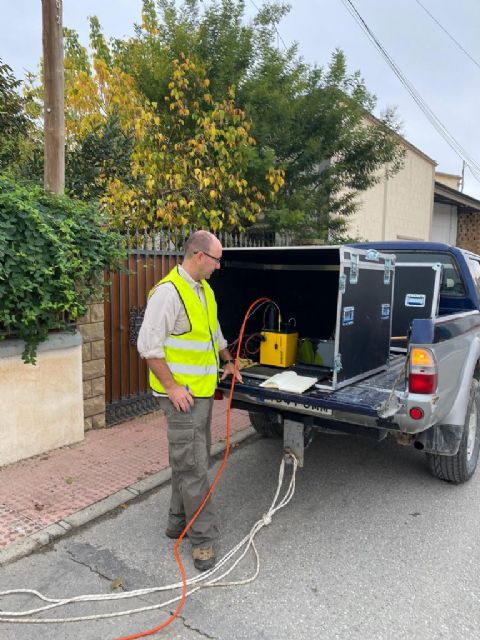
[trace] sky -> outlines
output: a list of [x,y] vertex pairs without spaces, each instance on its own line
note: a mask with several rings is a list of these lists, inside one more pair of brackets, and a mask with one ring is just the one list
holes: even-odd
[[[351,0],[358,12],[404,75],[448,131],[476,162],[480,165],[480,0]],[[290,0],[291,11],[278,26],[278,46],[282,48],[296,42],[301,56],[312,65],[325,66],[336,48],[342,49],[346,55],[349,72],[360,70],[368,89],[377,96],[376,116],[388,107],[396,107],[404,138],[438,163],[437,171],[458,175],[462,174],[462,161],[430,123],[391,69],[348,11],[342,0]],[[0,0],[2,15],[0,26],[0,58],[12,67],[16,76],[23,80],[26,71],[36,71],[42,52],[41,0]],[[63,0],[63,24],[78,31],[82,44],[88,45],[88,16],[97,15],[107,37],[124,37],[132,34],[134,22],[140,22],[141,0]],[[464,192],[480,200],[480,184],[467,168],[465,172]],[[245,0],[247,14],[252,16],[262,0]],[[450,39],[455,39],[469,55]]]

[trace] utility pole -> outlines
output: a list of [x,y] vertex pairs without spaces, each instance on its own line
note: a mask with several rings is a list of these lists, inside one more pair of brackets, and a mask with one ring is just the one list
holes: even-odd
[[64,80],[63,35],[62,0],[42,0],[43,49],[44,71],[44,185],[45,189],[58,194],[63,193],[65,182],[65,148],[64,101]]

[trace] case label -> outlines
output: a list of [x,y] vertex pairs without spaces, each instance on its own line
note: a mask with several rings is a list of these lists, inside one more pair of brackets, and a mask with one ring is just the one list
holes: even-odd
[[342,325],[345,326],[353,325],[354,321],[354,309],[353,305],[348,307],[344,307],[343,312],[342,321]]
[[384,319],[389,319],[390,317],[390,304],[382,304],[381,307],[381,318]]

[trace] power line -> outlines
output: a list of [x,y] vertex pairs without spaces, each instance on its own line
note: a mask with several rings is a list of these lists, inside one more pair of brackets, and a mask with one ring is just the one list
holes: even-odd
[[421,0],[416,0],[417,3],[430,17],[444,32],[458,47],[480,70],[480,63],[465,49],[433,15],[420,1]]
[[[277,27],[275,22],[273,22],[273,26],[275,31],[277,35],[277,48],[279,48],[278,45],[278,40],[280,40],[281,41],[286,51],[288,48],[279,31]],[[257,6],[253,0],[250,0],[250,2],[259,13],[260,10],[258,6]]]
[[476,180],[480,182],[480,167],[477,163],[460,144],[447,129],[444,125],[427,104],[413,85],[406,77],[395,62],[388,53],[359,13],[351,0],[342,0],[347,9],[365,32],[369,38],[380,52],[402,84],[407,90],[432,125],[460,158],[464,160],[470,171]]

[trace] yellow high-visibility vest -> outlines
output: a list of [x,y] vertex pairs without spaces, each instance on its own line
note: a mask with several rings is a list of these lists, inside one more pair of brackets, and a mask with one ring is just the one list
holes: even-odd
[[[217,385],[219,364],[218,356],[217,307],[213,291],[210,286],[205,280],[201,281],[205,293],[206,309],[188,282],[179,274],[178,267],[174,267],[170,273],[153,287],[149,294],[149,299],[158,286],[170,281],[175,287],[184,305],[191,327],[189,332],[177,335],[172,333],[166,340],[164,346],[165,359],[175,381],[180,385],[187,386],[194,397],[213,397]],[[156,376],[150,370],[149,375],[149,382],[152,389],[157,393],[166,394],[166,390]]]

